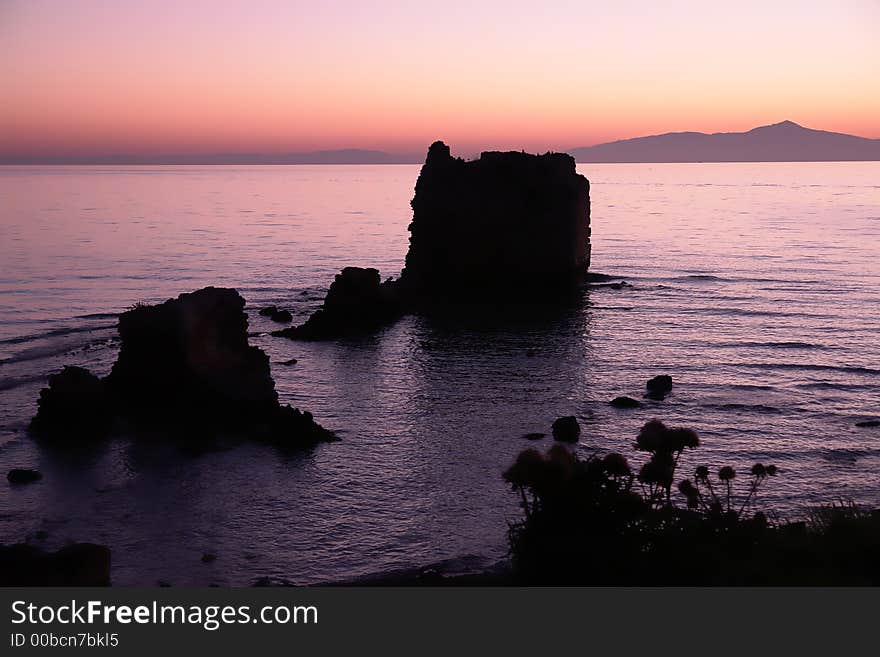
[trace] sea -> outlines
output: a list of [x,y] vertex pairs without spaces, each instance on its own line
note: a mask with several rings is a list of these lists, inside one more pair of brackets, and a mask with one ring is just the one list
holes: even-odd
[[[628,285],[588,285],[570,303],[550,305],[530,292],[510,308],[486,305],[455,317],[410,316],[361,339],[303,343],[268,335],[279,326],[256,312],[267,304],[289,309],[299,323],[318,307],[334,275],[346,265],[377,267],[384,277],[399,275],[407,250],[416,165],[0,167],[0,471],[22,466],[41,470],[44,479],[22,487],[0,482],[0,543],[29,542],[52,550],[75,540],[109,545],[114,585],[249,585],[258,581],[299,584],[346,581],[428,567],[453,575],[493,568],[507,557],[507,530],[522,514],[501,473],[525,447],[548,448],[553,439],[529,442],[525,433],[548,432],[554,418],[574,414],[582,425],[579,454],[621,451],[637,466],[645,458],[632,447],[641,424],[653,418],[697,430],[702,444],[679,463],[680,479],[699,465],[736,468],[735,492],[745,493],[752,463],[776,464],[780,471],[759,490],[758,505],[777,519],[803,519],[814,505],[852,502],[880,507],[880,428],[855,426],[880,415],[880,163],[579,164],[577,169],[591,180],[593,270]],[[117,354],[116,315],[136,303],[156,302],[209,285],[234,287],[246,298],[252,343],[268,352],[281,401],[308,410],[343,440],[294,455],[251,441],[196,455],[169,442],[143,443],[121,436],[86,451],[45,450],[26,433],[41,386],[67,363],[107,374]],[[631,410],[613,409],[608,401],[622,394],[642,399],[648,377],[671,374],[674,393]]]

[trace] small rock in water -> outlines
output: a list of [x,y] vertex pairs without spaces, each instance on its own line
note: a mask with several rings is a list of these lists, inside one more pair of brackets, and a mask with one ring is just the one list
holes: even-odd
[[292,315],[288,310],[280,309],[273,305],[262,308],[259,311],[259,315],[267,317],[273,321],[281,323],[286,323],[292,321]]
[[526,356],[529,358],[531,358],[535,357],[536,353],[535,350],[531,349],[530,349],[526,352]]
[[619,396],[609,402],[612,407],[620,409],[630,409],[640,407],[642,403],[637,400],[627,396]]
[[567,416],[559,418],[553,422],[552,427],[553,438],[558,441],[564,442],[575,443],[578,441],[581,431],[580,426],[577,420],[574,416]]
[[9,471],[7,475],[8,481],[13,484],[24,484],[38,481],[42,478],[42,474],[38,471],[30,469],[22,469],[16,468]]
[[524,434],[523,438],[527,440],[534,441],[543,439],[547,435],[544,433],[537,432],[528,433]]
[[397,282],[390,280],[382,282],[379,271],[373,268],[346,267],[335,278],[328,291],[321,308],[315,311],[303,325],[272,332],[272,336],[309,340],[323,340],[367,334],[397,319],[402,313],[400,294]]
[[288,323],[292,321],[292,314],[287,310],[281,309],[283,310],[277,310],[268,316],[271,320],[280,323]]
[[855,427],[865,428],[869,428],[880,427],[880,420],[867,420],[869,421],[864,421],[856,423]]
[[647,391],[646,396],[652,399],[661,400],[672,391],[673,384],[672,377],[668,375],[658,375],[647,381],[646,386]]
[[291,366],[297,364],[298,360],[295,358],[291,358],[291,359],[284,361],[280,361],[279,364],[282,365],[287,366]]
[[204,563],[211,563],[215,561],[216,561],[217,557],[215,554],[211,553],[206,553],[202,555],[201,560]]

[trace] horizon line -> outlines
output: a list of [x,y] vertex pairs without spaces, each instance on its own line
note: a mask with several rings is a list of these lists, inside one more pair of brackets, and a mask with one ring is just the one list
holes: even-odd
[[[190,153],[151,155],[132,153],[109,153],[93,155],[29,155],[21,153],[0,153],[0,166],[218,166],[241,165],[264,166],[394,164],[418,164],[424,162],[424,155],[419,155],[414,152],[394,152],[371,148],[343,148],[280,153],[247,151],[214,153]],[[880,139],[805,127],[791,120],[784,120],[776,123],[760,125],[746,131],[708,132],[681,130],[616,139],[584,146],[576,146],[561,150],[550,149],[542,152],[553,153],[569,153],[630,141],[668,136],[695,135],[703,136],[742,135],[764,128],[772,128],[785,125],[794,126],[808,132],[816,132],[880,142]],[[687,160],[687,162],[831,162],[855,161],[838,159],[824,160],[787,158],[762,160],[743,159],[723,160]],[[465,160],[477,159],[482,153],[493,151],[481,149],[461,156]],[[666,162],[648,160],[644,163],[683,163],[680,159]]]

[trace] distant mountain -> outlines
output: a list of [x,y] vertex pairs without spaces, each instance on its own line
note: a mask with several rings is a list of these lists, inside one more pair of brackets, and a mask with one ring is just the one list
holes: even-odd
[[80,155],[42,156],[34,156],[0,153],[0,164],[15,165],[199,165],[323,164],[382,164],[415,163],[421,162],[421,158],[414,155],[402,155],[373,150],[350,149],[275,154],[255,153],[172,154],[168,155],[154,155],[120,154],[84,156]]
[[734,162],[761,161],[863,161],[880,160],[880,139],[870,139],[844,134],[806,128],[791,121],[760,127],[742,133],[720,133],[678,132],[616,141],[588,147],[575,148],[568,151],[579,162],[609,163],[616,162]]

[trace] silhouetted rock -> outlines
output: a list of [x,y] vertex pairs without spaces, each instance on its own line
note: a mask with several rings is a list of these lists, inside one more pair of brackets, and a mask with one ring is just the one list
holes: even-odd
[[294,365],[298,363],[298,361],[296,358],[292,358],[285,361],[280,361],[279,364],[285,366],[290,366]]
[[669,375],[658,375],[647,381],[646,386],[647,391],[646,396],[652,399],[661,400],[672,391],[673,383],[672,377]]
[[259,311],[259,315],[267,317],[273,321],[284,323],[292,321],[292,315],[288,310],[280,309],[273,305],[263,308]]
[[403,310],[397,283],[390,280],[382,282],[378,270],[371,268],[345,267],[331,285],[323,304],[303,325],[274,332],[271,335],[296,339],[319,340],[351,336],[371,331],[398,318]]
[[248,344],[248,323],[243,298],[233,289],[208,287],[153,306],[138,306],[119,316],[120,351],[109,375],[102,380],[79,368],[67,368],[41,394],[40,409],[31,426],[56,437],[65,436],[64,420],[73,413],[86,414],[100,402],[107,413],[129,425],[197,439],[222,434],[244,434],[273,441],[283,446],[303,447],[334,438],[333,434],[316,423],[310,414],[279,404],[267,356],[261,349]]
[[533,433],[528,433],[523,436],[526,440],[535,441],[543,439],[546,435],[545,433],[535,432],[531,432]]
[[0,547],[0,586],[110,586],[111,552],[106,546],[87,543],[75,543],[62,548],[56,552],[50,553],[26,544],[18,544]]
[[619,396],[610,401],[609,403],[612,407],[620,409],[630,409],[640,407],[642,403],[637,400],[627,396]]
[[478,160],[468,161],[452,157],[448,146],[438,141],[431,145],[417,181],[413,201],[410,246],[401,279],[382,282],[378,270],[347,267],[334,279],[323,305],[303,325],[271,333],[275,336],[303,339],[328,339],[367,333],[398,318],[402,314],[426,307],[436,308],[438,302],[485,296],[518,299],[529,290],[547,296],[572,290],[572,284],[586,277],[590,256],[590,216],[589,181],[577,173],[573,157],[559,153],[535,155],[518,152],[483,152]]
[[38,471],[30,469],[24,469],[14,468],[9,471],[7,475],[8,481],[13,484],[25,484],[35,482],[42,479],[42,474]]
[[73,366],[65,366],[61,372],[49,376],[48,386],[40,391],[37,415],[31,420],[30,429],[34,434],[47,439],[74,437],[80,440],[104,437],[110,428],[111,418],[110,406],[104,382],[86,369]]
[[212,563],[216,561],[217,557],[215,554],[211,553],[204,553],[201,558],[202,563]]
[[580,426],[575,416],[565,416],[555,420],[552,425],[552,434],[554,439],[562,442],[575,443],[578,441],[581,431]]
[[407,291],[422,300],[424,296],[455,297],[484,290],[514,296],[526,287],[552,291],[586,274],[590,259],[590,209],[588,180],[575,172],[575,160],[569,155],[557,153],[535,155],[518,152],[484,152],[478,160],[466,161],[451,156],[449,147],[438,141],[430,147],[415,188],[410,246],[401,280]]
[[880,427],[880,420],[867,420],[869,421],[864,421],[856,423],[855,427],[866,428]]
[[208,287],[153,306],[139,306],[120,315],[118,329],[121,343],[118,358],[105,382],[116,403],[124,406],[129,414],[147,422],[163,422],[168,418],[194,417],[222,421],[250,420],[273,410],[278,404],[267,356],[258,348],[247,344],[247,315],[243,312],[244,301],[234,289]]

